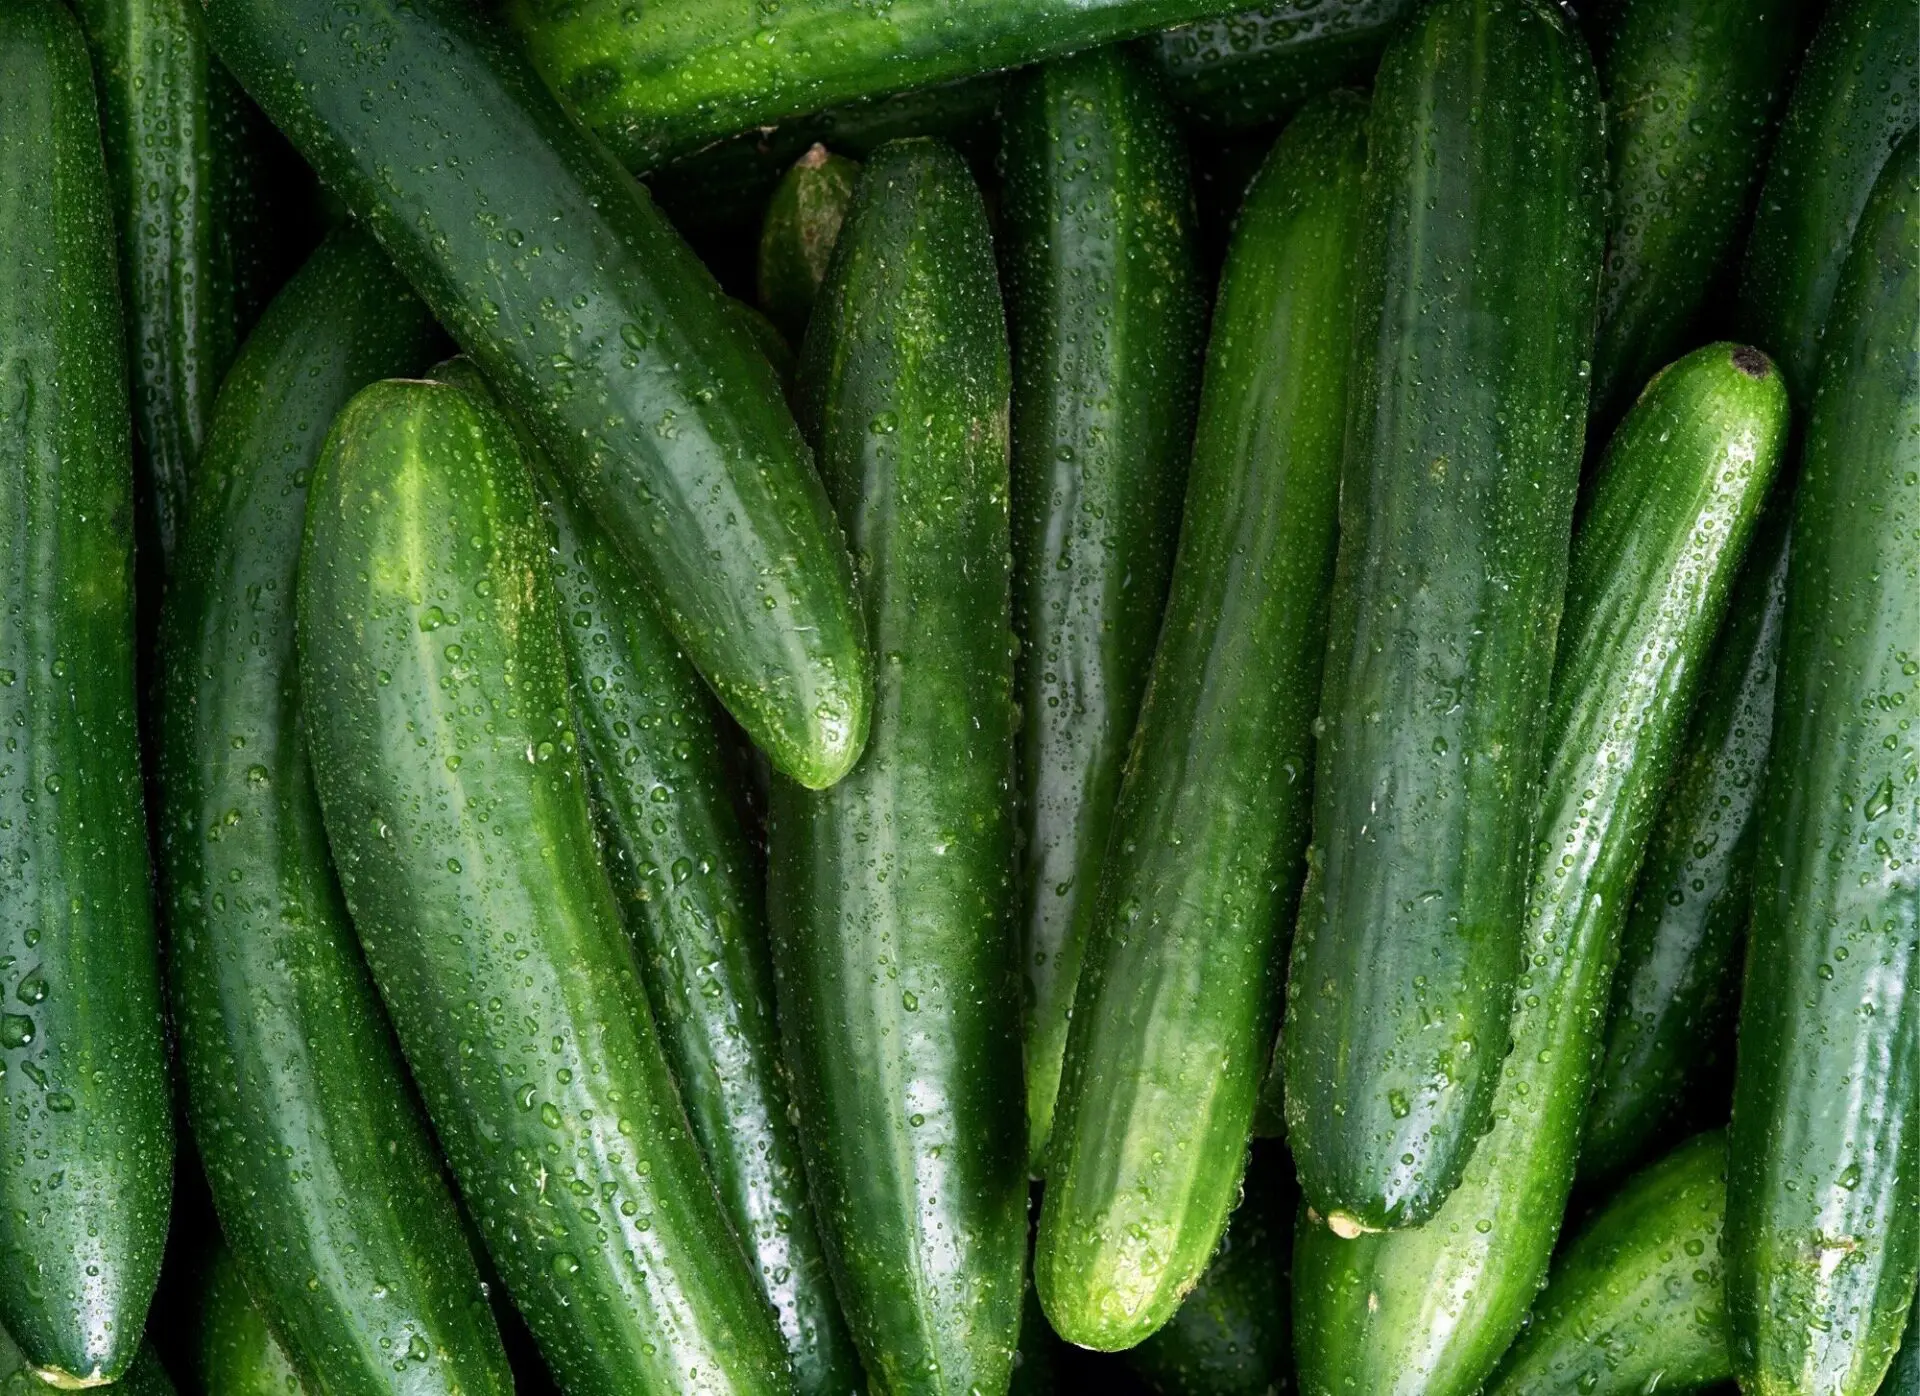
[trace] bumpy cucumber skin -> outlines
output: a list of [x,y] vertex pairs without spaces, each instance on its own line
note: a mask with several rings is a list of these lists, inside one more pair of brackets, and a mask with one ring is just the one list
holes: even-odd
[[169,896],[170,986],[194,1137],[224,1230],[250,1286],[310,1388],[344,1396],[505,1396],[513,1385],[464,1228],[334,880],[299,717],[294,612],[307,483],[334,415],[358,389],[384,376],[419,370],[438,341],[432,318],[366,234],[346,229],[334,235],[271,308],[226,379],[202,461],[165,615],[161,833]]
[[1121,772],[1157,637],[1173,559],[1201,368],[1206,310],[1185,145],[1145,66],[1125,50],[1108,49],[1037,68],[1012,88],[1003,117],[1002,246],[1015,371],[1012,419],[1015,538],[1015,625],[1022,641],[1016,679],[1021,708],[1022,877],[1020,914],[1025,971],[1028,1136],[1033,1168],[1043,1169],[1071,1010]]
[[117,1380],[134,1359],[159,1270],[169,1210],[173,1139],[135,711],[131,446],[110,195],[87,52],[78,24],[56,0],[20,0],[0,10],[0,274],[0,652],[0,719],[10,736],[0,771],[0,866],[6,870],[0,948],[0,1319],[33,1364],[71,1383]]
[[1469,1396],[1479,1390],[1520,1328],[1548,1265],[1573,1182],[1576,1153],[1628,894],[1683,730],[1693,689],[1785,440],[1788,408],[1780,375],[1756,352],[1720,344],[1695,351],[1656,379],[1615,434],[1574,547],[1549,726],[1551,736],[1510,1054],[1503,1066],[1490,1132],[1480,1140],[1463,1181],[1432,1220],[1420,1228],[1345,1240],[1310,1216],[1297,1235],[1294,1277],[1296,1351],[1305,1392],[1410,1396]]
[[869,751],[841,785],[816,794],[777,780],[771,796],[770,904],[780,1012],[810,1180],[842,1301],[875,1391],[952,1395],[1006,1389],[1021,1312],[1027,1219],[1017,960],[1013,933],[1014,723],[1009,543],[1008,350],[984,206],[963,161],[939,143],[914,139],[884,146],[870,158],[802,350],[799,401],[830,491],[850,534],[881,675]]
[[1761,190],[1742,273],[1738,312],[1740,334],[1773,357],[1785,376],[1795,404],[1803,407],[1811,401],[1821,357],[1822,332],[1857,222],[1889,153],[1920,121],[1920,0],[1833,0],[1803,58]]
[[1071,1342],[1108,1351],[1132,1347],[1167,1322],[1207,1266],[1235,1201],[1276,1017],[1285,920],[1299,884],[1308,834],[1312,726],[1325,641],[1350,343],[1359,312],[1350,250],[1360,222],[1365,102],[1337,93],[1301,114],[1276,145],[1242,211],[1217,301],[1172,592],[1113,819],[1111,846],[1070,1029],[1035,1260],[1036,1286],[1054,1328]]
[[776,188],[766,212],[758,251],[757,284],[760,306],[779,329],[796,340],[801,338],[861,170],[858,162],[830,153],[824,145],[815,144],[795,162]]
[[1690,1392],[1730,1378],[1732,1371],[1728,1344],[1721,1257],[1726,1197],[1726,1142],[1718,1131],[1696,1137],[1628,1182],[1561,1255],[1525,1333],[1508,1354],[1488,1396],[1639,1396],[1651,1390]]
[[1609,427],[1654,371],[1684,346],[1683,342],[1747,220],[1814,0],[1627,0],[1612,13],[1598,68],[1608,105],[1610,190],[1607,255],[1601,281],[1590,411],[1598,428]]
[[361,390],[336,419],[311,486],[300,570],[299,633],[303,715],[330,845],[359,936],[446,1155],[492,1258],[562,1385],[574,1391],[785,1394],[792,1386],[775,1319],[745,1261],[685,1119],[597,847],[571,718],[557,598],[547,571],[548,529],[511,428],[491,405],[443,383],[386,381]]
[[1592,61],[1562,15],[1537,0],[1439,0],[1387,49],[1374,89],[1358,287],[1364,315],[1356,339],[1314,806],[1315,845],[1294,943],[1283,1049],[1289,1137],[1308,1202],[1344,1232],[1411,1226],[1431,1217],[1456,1185],[1486,1125],[1509,1034],[1548,694],[1580,459],[1602,226],[1604,143]]
[[209,1396],[302,1396],[309,1391],[332,1390],[330,1386],[305,1386],[286,1352],[272,1332],[263,1309],[252,1299],[233,1254],[221,1246],[209,1257],[200,1300],[196,1374],[202,1391]]
[[1769,788],[1764,798],[1730,1137],[1728,1280],[1735,1369],[1748,1396],[1806,1392],[1861,1396],[1876,1389],[1894,1355],[1920,1265],[1920,909],[1920,805],[1916,746],[1905,711],[1920,687],[1920,379],[1920,145],[1911,134],[1890,160],[1861,218],[1832,303],[1797,495]]
[[808,785],[829,785],[857,759],[869,716],[871,677],[844,544],[773,372],[705,269],[616,163],[563,113],[509,37],[463,0],[210,0],[207,24],[220,56],[336,192],[357,213],[455,339],[469,352],[643,576],[670,628],[728,709],[781,770]]

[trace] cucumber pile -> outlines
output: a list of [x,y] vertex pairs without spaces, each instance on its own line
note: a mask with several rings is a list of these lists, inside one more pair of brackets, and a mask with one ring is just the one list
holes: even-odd
[[0,1396],[1075,1396],[1920,1396],[1920,0],[886,0],[0,0]]

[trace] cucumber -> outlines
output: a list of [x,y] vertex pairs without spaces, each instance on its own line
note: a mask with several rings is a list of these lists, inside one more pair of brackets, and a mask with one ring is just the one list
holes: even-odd
[[1777,360],[1797,406],[1810,403],[1820,361],[1822,332],[1859,215],[1890,152],[1920,121],[1920,50],[1912,40],[1920,28],[1920,0],[1833,0],[1805,54],[1761,190],[1742,271],[1737,316],[1741,334]]
[[355,391],[382,376],[419,369],[438,339],[431,317],[364,232],[336,232],[272,306],[226,379],[202,461],[165,616],[161,835],[169,898],[170,986],[193,1133],[220,1219],[249,1285],[311,1388],[336,1393],[511,1392],[512,1382],[461,1220],[335,884],[298,718],[295,630],[296,573],[309,480],[329,423]]
[[1579,469],[1604,201],[1601,114],[1590,58],[1562,15],[1540,0],[1439,0],[1389,47],[1374,88],[1360,267],[1361,325],[1357,336],[1314,800],[1315,845],[1299,915],[1287,994],[1284,1070],[1288,1132],[1307,1202],[1343,1235],[1414,1225],[1432,1216],[1456,1185],[1488,1121],[1509,1029],[1554,646]]
[[678,641],[733,715],[782,770],[811,785],[830,784],[852,764],[864,741],[872,685],[844,545],[773,373],[703,267],[609,156],[565,116],[510,39],[463,0],[210,0],[205,14],[217,51],[256,100],[368,227],[439,319],[472,356],[645,579]]
[[1550,738],[1513,1031],[1488,1132],[1442,1211],[1421,1228],[1346,1240],[1311,1217],[1297,1234],[1294,1277],[1296,1348],[1304,1392],[1468,1396],[1479,1390],[1518,1331],[1543,1279],[1566,1206],[1627,897],[1682,734],[1693,689],[1785,440],[1788,410],[1782,378],[1757,351],[1720,344],[1697,350],[1654,379],[1611,442],[1574,547],[1548,727]]
[[200,1386],[207,1396],[304,1396],[309,1389],[333,1391],[333,1385],[306,1387],[270,1328],[264,1312],[251,1298],[234,1257],[222,1246],[208,1260],[200,1301],[197,1360]]
[[1144,64],[1123,49],[1106,49],[1037,68],[1012,86],[1003,118],[1002,245],[1016,381],[1012,412],[1016,629],[1022,641],[1015,680],[1024,721],[1020,736],[1022,860],[1020,914],[1025,975],[1028,1139],[1034,1170],[1043,1171],[1072,1004],[1126,749],[1147,677],[1171,570],[1198,389],[1206,310],[1184,143]]
[[1914,1310],[1909,1316],[1898,1355],[1882,1387],[1881,1396],[1920,1396],[1920,1294],[1916,1294]]
[[1020,1317],[1028,1224],[1012,877],[1014,724],[1007,453],[1008,351],[985,211],[965,163],[941,143],[912,139],[884,146],[869,159],[802,349],[798,398],[829,491],[850,534],[880,674],[873,739],[865,756],[841,785],[817,794],[777,779],[770,802],[769,889],[779,1008],[808,1171],[839,1293],[875,1392],[957,1395],[1006,1389]]
[[760,239],[757,283],[761,308],[785,333],[797,339],[803,332],[861,171],[858,162],[832,154],[818,142],[801,155],[778,185],[768,206]]
[[[174,1396],[175,1389],[164,1367],[150,1344],[143,1342],[133,1364],[113,1387],[116,1396]],[[0,1393],[10,1396],[44,1396],[50,1387],[31,1370],[17,1346],[5,1332],[0,1330]]]
[[1343,92],[1306,109],[1276,144],[1239,218],[1217,300],[1172,591],[1112,822],[1111,842],[1070,1031],[1035,1259],[1038,1293],[1054,1328],[1070,1342],[1109,1351],[1132,1347],[1167,1322],[1205,1270],[1235,1202],[1276,1014],[1284,919],[1292,907],[1308,836],[1311,729],[1325,639],[1327,579],[1332,572],[1347,353],[1359,313],[1349,249],[1360,222],[1365,103]]
[[1594,351],[1590,412],[1597,426],[1610,426],[1653,372],[1680,351],[1746,222],[1815,0],[1622,0],[1608,19],[1606,43],[1596,46],[1609,116],[1610,215]]
[[[691,1126],[733,1225],[780,1325],[800,1396],[855,1391],[861,1386],[859,1363],[833,1293],[804,1174],[779,1054],[760,867],[739,820],[711,697],[666,631],[639,581],[594,522],[558,484],[543,453],[528,451],[554,534],[553,574],[562,610],[575,719],[609,874],[639,956],[650,1005]],[[491,392],[469,360],[457,359],[436,369],[435,376],[491,400]]]
[[84,37],[58,0],[19,0],[0,9],[0,246],[0,509],[0,720],[9,734],[0,772],[0,864],[6,871],[0,945],[0,1322],[55,1385],[116,1381],[133,1362],[158,1274],[168,1218],[173,1141],[135,707],[132,553],[133,476],[110,191]]
[[302,711],[327,833],[358,934],[447,1158],[492,1258],[562,1386],[573,1391],[783,1393],[792,1387],[777,1326],[734,1237],[683,1113],[598,851],[570,714],[558,601],[547,567],[549,533],[511,427],[491,405],[443,383],[386,381],[361,390],[335,420],[310,488],[298,615]]
[[1730,1378],[1732,1371],[1727,1339],[1721,1249],[1726,1207],[1726,1140],[1718,1131],[1694,1138],[1628,1182],[1559,1257],[1527,1329],[1507,1356],[1488,1396],[1639,1396],[1650,1391],[1691,1391]]
[[1236,131],[1284,120],[1309,99],[1339,86],[1369,84],[1385,46],[1423,0],[1281,0],[1264,8],[1207,18],[1165,31],[1146,42],[1168,96],[1194,124],[1209,132]]
[[1920,137],[1910,134],[1889,161],[1861,217],[1832,302],[1796,501],[1768,797],[1763,802],[1730,1136],[1728,1287],[1735,1370],[1749,1396],[1808,1391],[1857,1396],[1875,1391],[1896,1351],[1920,1264],[1920,956],[1920,807],[1916,747],[1903,708],[1920,690],[1920,410]]

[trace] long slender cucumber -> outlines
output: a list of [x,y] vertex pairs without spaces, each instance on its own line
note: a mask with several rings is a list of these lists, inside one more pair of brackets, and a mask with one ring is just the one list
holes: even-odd
[[1003,116],[1002,242],[1015,373],[1012,415],[1016,628],[1022,640],[1016,687],[1021,704],[1022,951],[1025,968],[1028,1138],[1036,1172],[1043,1166],[1073,1002],[1123,764],[1157,637],[1173,559],[1200,375],[1206,306],[1184,143],[1142,62],[1125,50],[1107,49],[1038,68],[1012,86]]
[[195,1376],[205,1396],[305,1396],[309,1390],[332,1390],[331,1386],[306,1387],[286,1351],[273,1334],[264,1311],[252,1298],[232,1253],[221,1246],[208,1258],[200,1292]]
[[828,785],[850,766],[864,743],[872,681],[843,542],[772,370],[708,273],[611,157],[562,112],[511,39],[463,0],[211,0],[205,14],[217,50],[250,93],[367,226],[453,337],[470,353],[643,577],[675,637],[730,711],[779,768],[809,785]]
[[1309,1204],[1343,1234],[1411,1226],[1431,1216],[1457,1184],[1487,1123],[1509,1035],[1548,695],[1580,459],[1604,205],[1601,111],[1590,58],[1562,14],[1538,0],[1439,0],[1389,46],[1373,90],[1354,373],[1314,797],[1315,846],[1294,942],[1283,1053],[1288,1134]]
[[1576,1155],[1628,895],[1682,734],[1693,690],[1787,435],[1787,404],[1781,376],[1757,351],[1718,344],[1688,355],[1656,379],[1615,433],[1575,543],[1548,726],[1550,736],[1510,1053],[1493,1104],[1493,1124],[1440,1213],[1420,1228],[1347,1240],[1308,1217],[1297,1236],[1294,1281],[1296,1349],[1305,1392],[1469,1396],[1480,1389],[1519,1330],[1547,1269],[1573,1182]]
[[310,488],[298,615],[301,709],[329,841],[361,943],[449,1162],[492,1258],[563,1387],[580,1392],[787,1393],[792,1386],[776,1322],[737,1243],[682,1110],[598,850],[571,716],[558,600],[546,562],[551,539],[513,430],[493,405],[443,383],[386,381],[361,390],[335,420]]
[[1238,221],[1215,313],[1172,591],[1113,820],[1111,847],[1073,1014],[1035,1258],[1039,1295],[1057,1332],[1078,1345],[1116,1351],[1133,1346],[1167,1322],[1205,1269],[1235,1203],[1277,1011],[1284,927],[1300,882],[1308,836],[1311,742],[1334,550],[1349,346],[1359,314],[1350,249],[1361,219],[1365,102],[1336,93],[1298,116],[1270,153]]
[[133,472],[110,188],[86,47],[78,24],[57,0],[19,0],[0,9],[0,290],[0,676],[0,973],[0,1320],[33,1365],[60,1386],[96,1385],[118,1379],[134,1360],[158,1274],[168,1218],[173,1141],[135,707],[132,559]]
[[850,535],[880,673],[873,738],[865,756],[841,785],[817,794],[778,780],[770,804],[770,906],[780,1011],[808,1171],[846,1313],[875,1391],[950,1395],[1006,1389],[1020,1320],[1028,1223],[1014,917],[1014,726],[1007,417],[1010,380],[1006,335],[984,206],[963,160],[940,143],[914,139],[884,146],[869,159],[811,322],[798,377],[801,417],[816,442],[826,483]]

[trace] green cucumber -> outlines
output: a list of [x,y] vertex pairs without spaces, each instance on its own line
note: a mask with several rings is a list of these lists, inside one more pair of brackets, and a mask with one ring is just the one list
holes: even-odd
[[1746,222],[1815,0],[1624,0],[1609,18],[1606,44],[1596,46],[1609,117],[1610,214],[1594,352],[1590,412],[1598,426],[1610,426],[1654,371],[1679,352]]
[[79,25],[58,0],[15,0],[0,9],[0,246],[0,470],[0,720],[9,734],[0,772],[0,867],[6,868],[0,942],[0,1319],[31,1363],[62,1385],[98,1384],[118,1379],[134,1360],[159,1269],[169,1213],[173,1136],[135,708],[131,441],[110,191],[87,52]]
[[875,1391],[953,1395],[1006,1389],[1021,1312],[1028,1222],[1016,961],[1013,936],[1014,724],[1008,497],[1008,350],[985,210],[964,161],[940,143],[914,139],[884,146],[870,157],[811,322],[798,376],[801,416],[817,444],[824,479],[851,537],[880,675],[870,748],[846,780],[824,793],[776,780],[770,818],[770,906],[781,1021],[808,1170],[839,1292]]
[[[175,1387],[149,1342],[142,1344],[133,1364],[112,1388],[117,1396],[174,1396]],[[0,1396],[45,1396],[53,1388],[35,1374],[14,1342],[4,1331],[0,1331]]]
[[386,375],[418,370],[438,340],[432,318],[364,232],[336,232],[271,307],[226,379],[200,468],[165,613],[161,835],[169,893],[170,986],[193,1133],[223,1228],[250,1286],[311,1388],[345,1396],[431,1389],[481,1396],[513,1389],[463,1225],[335,884],[298,718],[295,629],[296,574],[309,480],[329,423],[356,390]]
[[1550,735],[1510,1052],[1495,1096],[1492,1129],[1479,1141],[1463,1181],[1434,1218],[1419,1228],[1346,1240],[1310,1216],[1297,1236],[1294,1277],[1296,1351],[1305,1392],[1469,1396],[1481,1388],[1520,1327],[1547,1269],[1574,1179],[1575,1160],[1628,896],[1682,736],[1693,690],[1785,441],[1788,409],[1782,378],[1757,351],[1718,344],[1694,352],[1657,377],[1614,435],[1575,543],[1548,724]]
[[774,323],[797,340],[803,333],[861,170],[858,162],[831,153],[817,142],[794,163],[777,187],[767,209],[760,239],[757,282],[760,305]]
[[[858,1361],[833,1293],[805,1179],[779,1054],[760,868],[739,820],[711,697],[666,631],[638,579],[594,522],[559,485],[544,455],[528,450],[554,533],[553,574],[564,618],[574,715],[609,874],[637,949],[652,1011],[693,1132],[782,1331],[800,1396],[845,1395],[861,1386]],[[434,375],[483,397],[491,392],[469,360],[455,359]]]
[[601,867],[572,721],[557,596],[546,563],[552,540],[512,429],[492,405],[443,383],[386,381],[361,390],[335,420],[310,487],[298,602],[302,712],[329,842],[359,937],[448,1160],[492,1259],[563,1387],[576,1391],[786,1393],[792,1385],[776,1322],[736,1241],[678,1099],[610,883]]
[[1037,68],[1011,88],[1003,119],[1002,250],[1016,375],[1012,412],[1016,627],[1022,642],[1016,680],[1021,709],[1022,877],[1020,912],[1025,970],[1028,1140],[1035,1170],[1042,1169],[1088,925],[1092,920],[1114,799],[1157,636],[1172,563],[1200,374],[1206,307],[1184,143],[1142,62],[1123,49],[1106,49]]
[[710,276],[616,163],[563,113],[513,42],[464,0],[210,0],[205,14],[217,50],[246,88],[373,233],[423,299],[483,370],[646,581],[678,641],[733,715],[780,769],[810,785],[830,784],[858,758],[868,721],[871,677],[843,543],[775,377]]
[[1920,1293],[1917,1293],[1914,1308],[1908,1318],[1899,1353],[1883,1384],[1880,1396],[1920,1396]]
[[1696,1137],[1628,1182],[1559,1257],[1527,1329],[1507,1356],[1488,1396],[1627,1396],[1696,1390],[1731,1377],[1720,1243],[1726,1212],[1726,1141],[1716,1132]]
[[1580,462],[1605,190],[1601,112],[1590,58],[1563,15],[1542,0],[1439,0],[1388,48],[1373,93],[1354,368],[1314,800],[1315,847],[1302,899],[1287,991],[1284,1072],[1289,1140],[1308,1202],[1343,1234],[1411,1226],[1431,1217],[1457,1184],[1487,1123],[1509,1037],[1550,679]]
[[1280,0],[1261,9],[1215,16],[1163,32],[1146,42],[1170,99],[1196,124],[1209,131],[1236,131],[1284,120],[1309,99],[1343,85],[1367,86],[1388,42],[1424,0]]
[[220,1246],[207,1261],[200,1301],[197,1361],[199,1384],[206,1396],[305,1396],[306,1390],[333,1390],[332,1385],[307,1387],[268,1325],[265,1312],[251,1297],[232,1253]]
[[1822,332],[1856,223],[1889,152],[1920,122],[1920,49],[1913,40],[1920,27],[1920,0],[1834,0],[1805,54],[1761,190],[1742,273],[1738,318],[1740,333],[1777,360],[1797,406],[1810,403],[1820,361]]
[[1350,250],[1360,222],[1365,103],[1343,92],[1306,109],[1276,144],[1238,220],[1215,312],[1171,596],[1112,822],[1111,845],[1073,1013],[1034,1265],[1041,1300],[1057,1332],[1077,1345],[1115,1351],[1133,1346],[1167,1322],[1204,1271],[1235,1203],[1276,1015],[1285,918],[1293,906],[1308,836],[1311,732],[1325,640],[1350,342],[1359,313]]
[[1904,710],[1920,690],[1920,392],[1920,137],[1910,134],[1890,159],[1860,219],[1831,304],[1795,506],[1769,791],[1763,804],[1730,1133],[1728,1284],[1735,1369],[1748,1396],[1809,1392],[1864,1396],[1877,1388],[1895,1352],[1920,1268],[1920,968],[1920,752]]

